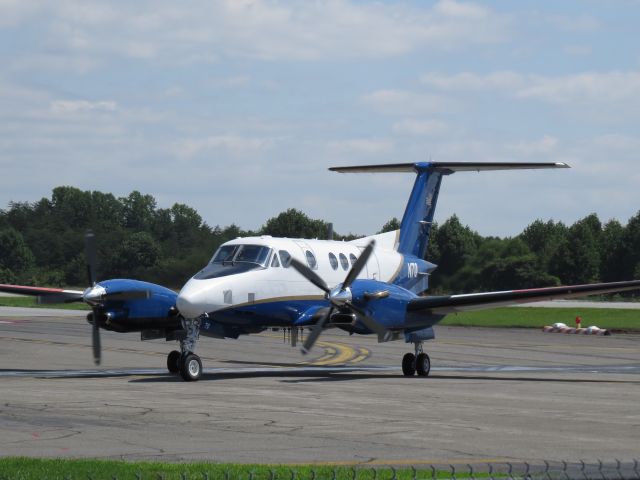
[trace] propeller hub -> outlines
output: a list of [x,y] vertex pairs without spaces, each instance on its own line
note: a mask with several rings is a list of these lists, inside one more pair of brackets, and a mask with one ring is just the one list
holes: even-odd
[[107,292],[105,288],[99,285],[95,285],[97,286],[90,287],[85,290],[83,294],[83,300],[87,303],[93,306],[100,304],[103,300],[103,299]]
[[344,288],[340,285],[329,291],[327,295],[327,299],[335,306],[343,306],[346,304],[351,302],[353,298],[350,287]]

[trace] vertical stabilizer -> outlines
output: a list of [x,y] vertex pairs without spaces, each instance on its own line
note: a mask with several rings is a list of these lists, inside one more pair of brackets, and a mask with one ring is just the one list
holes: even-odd
[[417,176],[401,222],[398,248],[398,252],[407,255],[411,255],[421,259],[425,258],[427,250],[436,206],[443,175],[452,172],[443,172],[432,168],[430,164],[421,164],[415,164]]

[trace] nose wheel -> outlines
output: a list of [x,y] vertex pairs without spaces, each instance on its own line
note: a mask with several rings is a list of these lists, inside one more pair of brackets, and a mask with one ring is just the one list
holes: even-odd
[[167,358],[167,368],[170,373],[178,373],[180,370],[180,364],[181,352],[176,350],[172,350],[169,354]]
[[183,380],[188,381],[196,381],[200,379],[202,374],[202,362],[199,356],[193,353],[199,336],[199,331],[201,319],[182,319],[182,325],[185,332],[184,336],[180,341],[180,351],[176,350],[171,351],[167,357],[167,368],[170,373],[179,373]]
[[192,353],[188,353],[181,357],[180,364],[180,374],[182,378],[186,381],[196,381],[200,379],[202,372],[202,363],[200,357]]
[[402,371],[404,376],[412,376],[416,374],[420,376],[429,376],[431,366],[428,354],[424,353],[422,349],[422,342],[416,342],[415,347],[416,353],[406,353],[402,360]]

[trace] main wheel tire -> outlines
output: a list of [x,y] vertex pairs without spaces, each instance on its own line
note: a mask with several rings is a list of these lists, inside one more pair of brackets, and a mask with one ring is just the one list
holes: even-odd
[[170,352],[167,358],[167,368],[170,373],[178,373],[180,370],[180,366],[181,352],[175,350]]
[[193,353],[189,353],[181,358],[180,367],[180,373],[182,377],[185,381],[197,381],[201,377],[202,371],[202,363],[199,357]]
[[418,375],[423,376],[428,376],[430,371],[430,359],[427,353],[419,353],[416,359],[416,371]]
[[411,353],[404,354],[402,361],[402,371],[405,376],[412,376],[416,373],[416,368],[415,355]]

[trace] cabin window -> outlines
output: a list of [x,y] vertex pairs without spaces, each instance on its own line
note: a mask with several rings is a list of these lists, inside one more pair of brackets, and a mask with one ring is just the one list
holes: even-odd
[[357,258],[353,253],[349,254],[349,258],[351,263],[352,268],[353,267],[357,259]]
[[305,253],[306,259],[308,264],[311,269],[317,269],[317,264],[316,259],[312,252],[310,250],[306,250]]
[[333,270],[337,270],[338,266],[338,261],[335,255],[336,254],[330,253],[328,255],[330,263],[331,266]]
[[349,266],[349,264],[346,256],[342,253],[340,253],[339,256],[340,262],[342,267],[345,271],[348,270]]
[[278,259],[278,255],[274,252],[273,257],[271,263],[271,267],[280,267],[280,264]]
[[289,268],[291,260],[291,256],[288,251],[284,250],[280,250],[279,253],[281,263],[284,268]]

